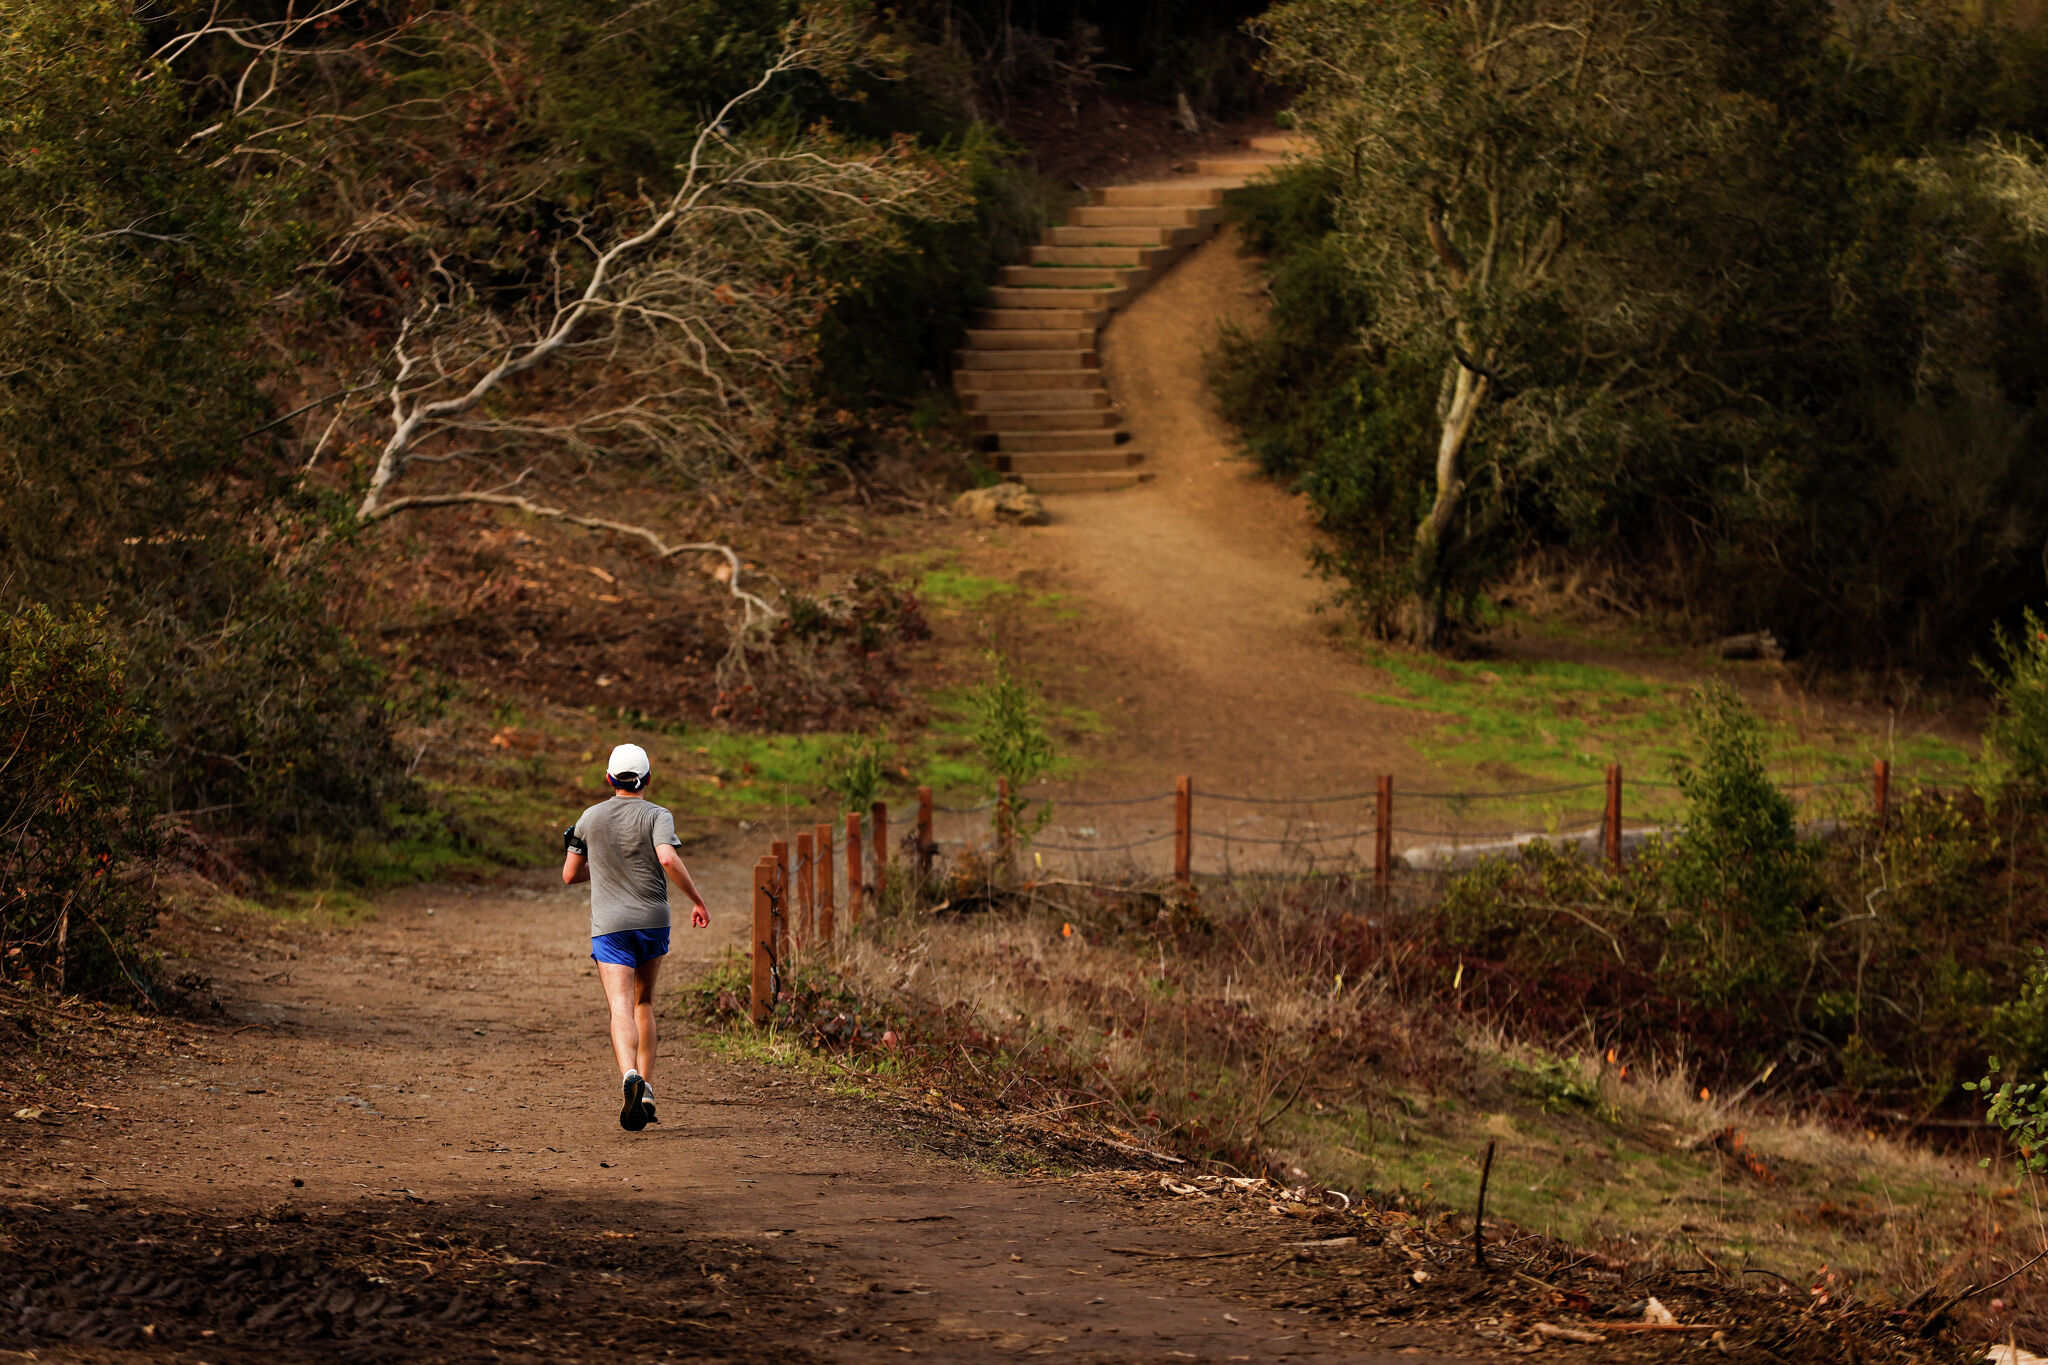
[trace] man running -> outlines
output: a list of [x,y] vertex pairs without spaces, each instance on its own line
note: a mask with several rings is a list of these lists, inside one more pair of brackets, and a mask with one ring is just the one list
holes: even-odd
[[643,796],[651,774],[651,760],[641,746],[623,743],[614,749],[606,767],[612,798],[587,809],[565,836],[564,884],[591,881],[592,956],[610,1008],[612,1045],[623,1075],[622,1129],[638,1132],[657,1119],[650,1079],[656,1057],[655,986],[661,959],[669,952],[671,923],[666,884],[671,880],[693,902],[692,927],[709,927],[708,910],[678,852],[679,844],[671,812]]

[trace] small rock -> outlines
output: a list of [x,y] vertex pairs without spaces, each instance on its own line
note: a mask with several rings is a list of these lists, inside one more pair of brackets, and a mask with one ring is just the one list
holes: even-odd
[[956,514],[972,520],[992,524],[1045,525],[1050,521],[1041,499],[1019,483],[1002,483],[990,487],[971,490],[960,495],[952,506]]
[[1715,650],[1719,657],[1732,660],[1753,659],[1768,661],[1783,661],[1786,651],[1770,630],[1763,630],[1725,637],[1716,643]]

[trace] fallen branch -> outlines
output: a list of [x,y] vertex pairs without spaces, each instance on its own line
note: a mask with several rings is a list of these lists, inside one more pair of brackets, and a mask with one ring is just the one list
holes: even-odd
[[712,541],[670,545],[657,532],[642,526],[574,513],[564,508],[541,505],[522,495],[488,492],[453,492],[410,495],[382,502],[364,516],[364,521],[379,521],[401,511],[452,505],[483,505],[509,507],[538,518],[559,520],[588,529],[610,531],[644,540],[662,560],[688,553],[717,554],[726,560],[730,574],[727,586],[731,595],[743,603],[749,624],[757,618],[772,619],[781,614],[765,600],[741,588],[742,562],[732,547]]

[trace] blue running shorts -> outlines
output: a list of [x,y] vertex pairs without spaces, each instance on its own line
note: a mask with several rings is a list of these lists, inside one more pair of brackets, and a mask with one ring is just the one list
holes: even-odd
[[591,955],[594,961],[637,968],[668,954],[670,946],[670,927],[652,929],[620,931],[593,937]]

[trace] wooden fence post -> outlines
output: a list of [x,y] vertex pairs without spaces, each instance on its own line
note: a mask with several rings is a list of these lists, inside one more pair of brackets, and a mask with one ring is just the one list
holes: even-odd
[[778,956],[786,956],[789,952],[792,935],[790,920],[791,887],[789,849],[786,841],[777,840],[771,843],[770,856],[775,865],[774,905],[776,925],[775,943]]
[[1617,764],[1606,767],[1606,804],[1603,824],[1604,840],[1606,856],[1616,871],[1620,871],[1623,865],[1622,828],[1622,768]]
[[1880,759],[1875,762],[1873,778],[1873,792],[1875,816],[1879,833],[1883,833],[1888,822],[1891,766],[1888,760]]
[[922,785],[918,790],[917,835],[918,852],[917,871],[918,885],[920,890],[929,884],[936,847],[933,834],[932,788]]
[[792,917],[794,929],[800,946],[812,943],[814,934],[814,880],[815,872],[813,835],[808,832],[798,833],[796,844],[796,857],[795,912]]
[[831,823],[820,823],[815,827],[816,875],[818,899],[818,943],[829,950],[833,940],[835,900],[834,886],[833,831]]
[[846,866],[849,927],[857,927],[864,904],[862,829],[861,817],[856,811],[846,814]]
[[1007,779],[998,779],[998,797],[995,814],[995,829],[998,861],[1007,866],[1012,862],[1014,850],[1014,840],[1010,804],[1010,785]]
[[771,858],[763,857],[757,861],[753,874],[752,939],[752,957],[750,1015],[756,1026],[767,1022],[772,1002],[769,998],[771,986],[770,961],[774,939],[772,884],[774,870]]
[[1175,866],[1174,875],[1177,882],[1183,885],[1191,885],[1192,819],[1192,776],[1183,775],[1177,778],[1176,795],[1176,823],[1174,853]]
[[882,888],[889,864],[888,823],[887,807],[884,802],[876,801],[871,806],[873,862],[874,885],[878,894]]
[[1376,892],[1384,898],[1390,890],[1391,866],[1393,780],[1390,774],[1378,777],[1375,823],[1374,875]]

